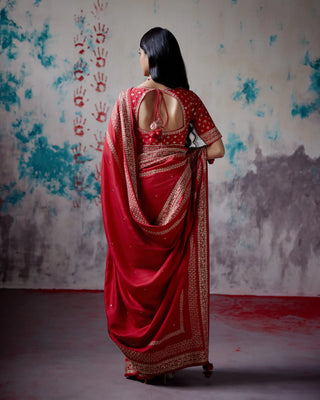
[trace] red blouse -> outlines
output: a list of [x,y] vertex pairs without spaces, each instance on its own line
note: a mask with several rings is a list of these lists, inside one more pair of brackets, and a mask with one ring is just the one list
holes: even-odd
[[[221,134],[215,125],[209,113],[199,97],[192,91],[180,88],[174,89],[164,89],[159,91],[172,96],[180,103],[183,114],[183,126],[178,130],[161,131],[161,135],[154,135],[155,132],[142,129],[137,126],[138,135],[137,140],[138,154],[146,146],[155,145],[172,146],[184,146],[187,138],[189,124],[192,123],[197,133],[206,145],[210,145],[221,138]],[[151,88],[138,87],[131,90],[133,113],[135,121],[137,122],[140,105],[146,94],[155,89]]]

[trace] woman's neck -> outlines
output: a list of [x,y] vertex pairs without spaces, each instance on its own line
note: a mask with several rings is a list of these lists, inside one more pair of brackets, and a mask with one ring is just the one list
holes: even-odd
[[151,77],[150,76],[147,80],[140,85],[138,86],[141,87],[153,88],[160,89],[168,89],[168,87],[164,85],[157,82],[153,81]]

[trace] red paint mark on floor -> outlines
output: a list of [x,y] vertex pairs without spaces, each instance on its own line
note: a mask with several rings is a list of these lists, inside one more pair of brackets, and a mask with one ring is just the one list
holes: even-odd
[[315,297],[311,298],[301,297],[275,297],[241,296],[215,295],[211,296],[210,309],[212,319],[228,323],[229,325],[233,322],[243,329],[273,333],[288,331],[311,335],[320,327],[320,298]]

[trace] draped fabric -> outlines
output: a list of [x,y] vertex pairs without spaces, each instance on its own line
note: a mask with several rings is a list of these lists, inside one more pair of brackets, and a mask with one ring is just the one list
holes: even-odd
[[105,303],[109,334],[127,358],[126,375],[139,373],[145,376],[153,376],[191,366],[202,365],[208,362],[209,290],[208,214],[207,195],[207,155],[205,147],[189,150],[182,145],[169,146],[159,145],[147,146],[148,150],[137,155],[135,125],[132,111],[131,88],[121,94],[112,112],[103,152],[101,182],[101,196],[104,223],[108,246],[105,281]]

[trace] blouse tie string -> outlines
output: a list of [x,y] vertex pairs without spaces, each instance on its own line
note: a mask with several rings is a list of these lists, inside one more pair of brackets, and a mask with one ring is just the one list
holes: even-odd
[[[156,103],[153,121],[150,126],[149,141],[150,144],[155,143],[161,143],[162,137],[162,128],[163,128],[167,125],[168,121],[168,113],[165,101],[164,100],[162,92],[158,89],[157,90],[157,94]],[[162,103],[163,103],[166,116],[166,121],[164,125],[164,123],[160,113],[160,111]]]

